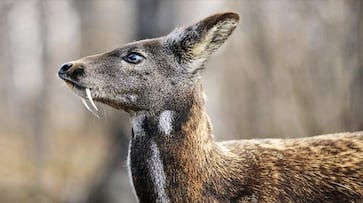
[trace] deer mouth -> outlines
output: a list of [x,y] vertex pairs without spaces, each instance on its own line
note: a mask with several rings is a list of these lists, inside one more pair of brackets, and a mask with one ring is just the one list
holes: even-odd
[[66,77],[61,77],[62,81],[63,79],[64,81],[73,92],[77,94],[77,96],[81,96],[80,97],[86,98],[86,95],[87,97],[85,90],[88,88],[86,87],[82,85],[81,85],[73,80]]
[[[98,110],[98,109],[94,102],[94,98],[92,96],[91,92],[91,88],[86,87],[72,80],[65,77],[61,77],[70,88],[76,95],[80,97],[83,104],[86,108],[86,109],[92,113],[98,118],[99,118],[98,114],[96,113]],[[91,109],[86,100],[87,98],[89,102],[93,108],[92,107]]]
[[98,101],[99,102],[110,106],[116,109],[121,109],[126,111],[129,112],[128,109],[130,109],[130,104],[134,102],[137,98],[135,95],[131,94],[126,94],[120,97],[121,98],[123,99],[119,100],[111,99],[104,93],[100,93],[100,88],[94,87],[96,88],[90,87],[88,87],[82,83],[78,82],[73,79],[63,75],[59,75],[59,76],[67,85],[72,91],[74,93],[79,97],[80,97],[81,101],[88,111],[89,111],[93,114],[98,118],[100,118],[98,114],[97,115],[98,109],[94,101]]
[[84,90],[87,88],[85,87],[80,85],[74,82],[69,80],[65,80],[65,82],[71,89]]

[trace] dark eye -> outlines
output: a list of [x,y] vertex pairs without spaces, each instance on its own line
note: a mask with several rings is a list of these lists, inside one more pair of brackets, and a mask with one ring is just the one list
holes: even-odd
[[123,57],[122,58],[122,59],[129,63],[134,64],[138,64],[144,60],[144,57],[140,54],[135,52],[131,52],[133,53],[130,53],[127,55]]

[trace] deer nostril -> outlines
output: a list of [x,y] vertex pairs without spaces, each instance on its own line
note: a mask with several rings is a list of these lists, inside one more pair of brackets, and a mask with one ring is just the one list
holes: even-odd
[[60,74],[64,74],[74,65],[72,63],[66,63],[62,65],[58,73]]

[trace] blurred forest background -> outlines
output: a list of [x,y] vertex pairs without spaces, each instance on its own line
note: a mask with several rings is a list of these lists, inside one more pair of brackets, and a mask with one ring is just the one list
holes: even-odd
[[56,76],[57,70],[62,63],[115,48],[127,42],[166,34],[176,27],[189,24],[216,12],[235,11],[241,15],[240,25],[231,37],[209,61],[203,78],[208,97],[207,109],[212,120],[215,136],[219,140],[249,138],[278,137],[289,138],[344,131],[363,130],[363,2],[352,0],[342,1],[338,0],[300,1],[279,0],[269,1],[257,0],[249,1],[213,0],[207,1],[179,0],[0,0],[0,192],[0,202],[33,203],[63,202],[76,203],[99,202],[110,203],[135,202],[128,180],[125,163],[130,132],[130,126],[127,114],[99,104],[102,109],[100,121],[84,108],[79,100]]

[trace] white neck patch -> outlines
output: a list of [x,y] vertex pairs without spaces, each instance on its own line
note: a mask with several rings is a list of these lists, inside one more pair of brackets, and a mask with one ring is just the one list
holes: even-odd
[[132,142],[130,142],[129,145],[128,153],[127,158],[127,170],[129,178],[129,182],[131,186],[132,190],[133,193],[137,200],[138,200],[138,197],[136,193],[135,188],[133,181],[131,165],[131,148]]
[[169,134],[173,131],[173,127],[172,125],[174,118],[174,112],[169,110],[164,110],[166,111],[161,112],[159,119],[159,128],[160,132],[165,134],[166,135],[171,135]]
[[150,175],[156,191],[158,198],[156,202],[170,202],[165,190],[165,180],[166,180],[163,163],[160,157],[160,152],[157,145],[156,144],[152,139],[151,141],[151,159],[149,163],[149,167]]
[[140,136],[144,136],[145,134],[145,132],[143,128],[143,124],[146,117],[146,115],[144,114],[139,114],[141,115],[136,115],[133,117],[132,118],[132,126],[134,134],[135,137]]

